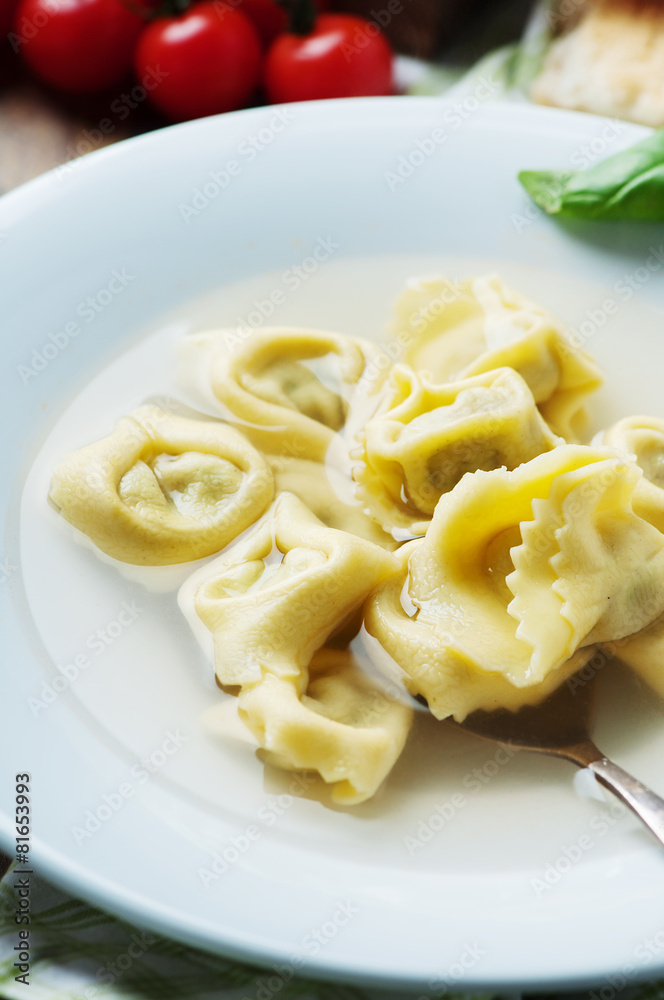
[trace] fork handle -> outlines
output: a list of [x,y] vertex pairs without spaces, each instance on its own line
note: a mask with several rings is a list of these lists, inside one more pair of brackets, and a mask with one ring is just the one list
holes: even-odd
[[645,785],[620,767],[605,757],[585,764],[594,774],[599,782],[611,791],[633,811],[664,846],[664,800]]

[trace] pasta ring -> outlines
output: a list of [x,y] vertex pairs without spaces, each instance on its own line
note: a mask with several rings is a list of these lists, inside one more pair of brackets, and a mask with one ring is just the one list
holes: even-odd
[[412,282],[397,303],[397,335],[409,345],[403,360],[417,370],[426,370],[438,382],[466,378],[501,367],[512,367],[526,381],[542,414],[554,433],[570,441],[576,441],[584,423],[586,398],[602,384],[601,374],[590,356],[570,342],[562,325],[543,309],[504,285],[497,276],[488,275],[458,285],[442,279]]
[[144,406],[119,420],[112,434],[65,457],[52,476],[49,499],[63,517],[92,540],[97,547],[110,556],[128,563],[157,566],[196,560],[218,552],[257,519],[271,502],[274,490],[273,476],[265,460],[239,432],[220,422],[195,420],[168,413],[154,406]]
[[[234,416],[242,420],[241,428],[257,446],[268,452],[286,454],[292,457],[322,461],[335,436],[345,425],[348,412],[347,396],[358,384],[375,349],[370,345],[355,338],[312,330],[277,328],[255,332],[245,345],[229,355],[220,352],[212,360],[210,376],[213,392]],[[336,355],[340,364],[340,380],[337,392],[327,386],[303,362],[319,359],[331,354]]]
[[354,663],[351,653],[338,650],[321,650],[315,657],[309,669],[314,675],[303,695],[292,680],[267,673],[258,684],[239,693],[238,715],[254,735],[263,751],[262,756],[268,763],[285,770],[316,771],[332,788],[331,799],[339,804],[356,805],[373,796],[402,752],[413,719],[413,708],[380,690]]
[[400,568],[396,557],[379,546],[343,531],[325,527],[294,495],[282,492],[259,527],[204,569],[206,580],[194,593],[194,609],[214,638],[216,671],[220,683],[230,686],[255,684],[265,672],[306,681],[306,666],[331,633],[362,605],[369,593]]
[[[500,470],[470,474],[440,500],[425,539],[401,548],[402,575],[380,588],[369,602],[364,625],[404,670],[438,719],[453,714],[458,719],[481,704],[494,674],[495,707],[523,704],[507,685],[522,689],[545,685],[539,689],[547,694],[553,673],[563,680],[585,661],[571,663],[578,650],[595,643],[618,640],[647,626],[664,611],[664,536],[632,511],[631,500],[641,472],[609,450],[563,445],[510,472]],[[410,615],[402,601],[404,584],[414,612]]]
[[352,472],[359,485],[358,496],[387,532],[395,529],[415,535],[425,533],[439,498],[453,488],[465,473],[505,467],[511,470],[526,461],[563,443],[550,430],[538,412],[531,393],[523,379],[513,369],[503,368],[447,384],[436,385],[407,367],[398,365],[392,370],[388,391],[378,412],[358,435],[361,445],[355,454],[363,460]]

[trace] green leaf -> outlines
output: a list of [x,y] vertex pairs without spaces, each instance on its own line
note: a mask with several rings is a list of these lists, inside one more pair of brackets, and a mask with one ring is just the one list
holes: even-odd
[[585,170],[521,171],[518,178],[532,199],[549,214],[578,219],[659,222],[664,221],[664,128],[639,143]]

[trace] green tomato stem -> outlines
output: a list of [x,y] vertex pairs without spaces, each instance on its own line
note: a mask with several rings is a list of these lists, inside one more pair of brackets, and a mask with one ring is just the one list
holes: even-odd
[[290,33],[303,36],[310,34],[314,27],[317,15],[317,11],[314,0],[276,0],[286,11],[288,15]]

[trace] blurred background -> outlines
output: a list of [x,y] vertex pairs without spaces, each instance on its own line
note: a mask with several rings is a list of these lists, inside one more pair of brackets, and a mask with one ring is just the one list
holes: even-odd
[[[0,194],[52,167],[66,163],[94,148],[168,124],[169,117],[154,107],[149,100],[127,102],[122,106],[130,108],[125,117],[108,112],[111,105],[135,84],[129,73],[124,81],[98,93],[70,94],[44,82],[27,63],[26,52],[40,40],[29,38],[31,24],[40,26],[41,20],[32,7],[22,25],[19,17],[4,37],[0,51]],[[383,29],[396,53],[447,67],[455,71],[465,69],[490,50],[521,37],[532,7],[530,0],[398,0],[398,13],[390,17],[380,14],[388,9],[385,0],[330,0],[329,10],[351,12],[364,18],[388,21]],[[250,103],[264,103],[265,97],[259,86]],[[112,126],[102,131],[98,126],[110,118]],[[55,37],[54,46],[61,44]]]
[[178,121],[250,106],[326,97],[421,93],[441,94],[467,76],[473,86],[484,75],[496,82],[499,96],[607,115],[657,127],[664,126],[664,0],[0,0],[0,194],[53,167],[65,169],[90,150]]

